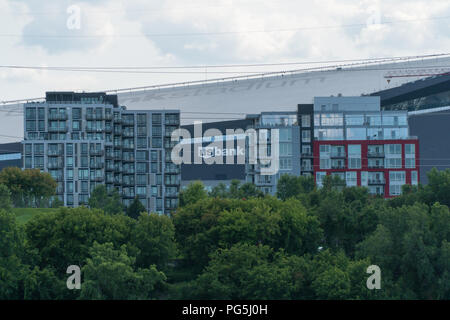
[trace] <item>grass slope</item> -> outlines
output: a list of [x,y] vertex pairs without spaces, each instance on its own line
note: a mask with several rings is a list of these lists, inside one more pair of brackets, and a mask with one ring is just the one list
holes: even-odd
[[12,210],[14,214],[15,212],[16,218],[16,220],[18,224],[24,224],[32,218],[33,216],[50,212],[54,212],[59,209],[49,208],[13,208]]

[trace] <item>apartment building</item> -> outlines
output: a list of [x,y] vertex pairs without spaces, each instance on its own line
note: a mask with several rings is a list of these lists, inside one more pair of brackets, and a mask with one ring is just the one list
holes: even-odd
[[128,206],[137,196],[149,212],[169,213],[177,207],[180,182],[180,167],[171,161],[171,151],[176,142],[171,142],[171,133],[180,126],[180,110],[129,110],[118,104],[117,96],[100,93],[46,92],[46,102],[36,103],[28,103],[24,105],[24,139],[23,144],[24,168],[37,168],[50,173],[57,182],[57,198],[67,206],[87,205],[91,191],[99,184],[105,184],[108,190],[117,189],[122,197],[123,204]]
[[322,185],[323,178],[327,175],[338,176],[348,186],[364,186],[369,188],[370,193],[392,197],[400,194],[402,185],[407,184],[417,185],[419,181],[419,145],[418,138],[409,136],[408,117],[407,111],[380,111],[380,97],[315,97],[313,105],[298,105],[298,113],[301,136],[301,175],[313,175],[318,186]]
[[246,163],[246,182],[254,183],[258,188],[265,193],[274,195],[277,190],[277,184],[280,177],[285,174],[294,175],[298,176],[300,173],[300,132],[297,120],[297,116],[296,112],[264,112],[257,115],[247,115],[247,119],[253,119],[252,127],[256,130],[258,137],[261,130],[267,131],[267,155],[272,157],[273,146],[271,142],[271,133],[273,129],[278,129],[278,172],[272,175],[262,174],[260,169],[265,165],[258,162],[257,164]]

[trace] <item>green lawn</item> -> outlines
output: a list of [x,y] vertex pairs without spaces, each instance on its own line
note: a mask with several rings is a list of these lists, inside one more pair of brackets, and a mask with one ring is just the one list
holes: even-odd
[[32,218],[33,216],[50,212],[54,212],[59,209],[49,208],[13,208],[13,211],[16,215],[16,221],[20,224],[24,224]]

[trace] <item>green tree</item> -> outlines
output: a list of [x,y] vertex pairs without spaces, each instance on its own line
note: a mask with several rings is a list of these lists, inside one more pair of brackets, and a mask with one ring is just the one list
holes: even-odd
[[308,193],[314,190],[315,185],[313,177],[299,176],[300,177],[284,174],[279,178],[277,185],[277,197],[283,200],[293,197],[297,196],[304,193]]
[[16,167],[7,167],[0,172],[0,184],[5,184],[10,191],[13,203],[15,207],[28,206],[35,206],[39,207],[49,202],[50,197],[54,195],[56,190],[57,185],[56,183],[49,173],[42,172],[38,169],[30,169],[22,170]]
[[58,274],[64,273],[69,265],[83,265],[88,255],[89,249],[95,240],[99,243],[112,242],[117,248],[130,242],[131,237],[136,221],[123,215],[108,215],[97,209],[90,209],[83,207],[76,208],[60,208],[58,211],[34,216],[25,226],[27,247],[29,252],[35,252],[35,256],[39,259],[35,262],[41,269],[52,266]]
[[139,250],[139,254],[137,256],[136,265],[139,267],[147,267],[154,264],[160,269],[165,269],[170,259],[174,258],[176,253],[175,240],[175,230],[172,222],[170,218],[164,215],[152,214],[140,216],[132,235],[132,243]]
[[135,257],[129,257],[125,245],[116,250],[112,243],[99,244],[95,241],[90,251],[90,256],[82,269],[84,280],[82,284],[80,295],[80,299],[92,299],[96,300],[109,299],[152,299],[156,298],[159,291],[163,289],[166,279],[164,273],[158,271],[154,265],[148,267],[150,268],[134,270]]
[[141,214],[142,213],[146,213],[147,211],[143,204],[141,202],[138,197],[135,197],[135,198],[128,208],[127,207],[126,214],[127,216],[134,219],[138,219]]
[[193,284],[193,291],[194,298],[207,299],[234,299],[238,300],[247,299],[289,299],[294,290],[294,286],[292,282],[292,274],[289,266],[284,263],[286,258],[283,252],[276,252],[268,246],[258,246],[246,244],[237,244],[229,249],[219,249],[212,254],[210,262],[204,271]]
[[202,199],[206,199],[208,195],[207,192],[204,187],[203,183],[200,181],[196,181],[189,184],[186,189],[180,191],[179,195],[180,203],[180,207],[186,206],[190,204],[192,204]]
[[0,185],[0,209],[3,209],[7,211],[11,210],[12,203],[11,202],[11,194],[9,190],[5,185],[1,184]]
[[98,209],[102,209],[105,213],[112,214],[120,214],[124,212],[124,207],[117,189],[114,189],[110,192],[108,192],[105,185],[97,185],[91,193],[88,203],[89,207]]
[[15,215],[0,208],[0,300],[15,299],[21,299],[23,296],[23,281],[26,270],[26,266],[22,264],[21,258],[23,254],[23,237],[20,230],[16,224]]

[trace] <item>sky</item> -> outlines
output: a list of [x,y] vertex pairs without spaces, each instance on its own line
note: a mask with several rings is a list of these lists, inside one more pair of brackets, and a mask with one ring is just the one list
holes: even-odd
[[[188,0],[129,0],[125,1],[87,0],[74,1],[24,0],[0,0],[0,101],[44,96],[45,91],[68,90],[92,91],[207,79],[231,74],[216,74],[212,72],[259,71],[289,69],[289,66],[273,67],[231,68],[163,69],[171,73],[110,73],[54,71],[42,69],[24,69],[4,68],[4,66],[63,67],[120,67],[133,66],[145,67],[196,66],[236,64],[276,63],[419,55],[450,52],[450,1],[434,0],[388,0],[384,1],[362,0],[279,0],[275,1],[259,0]],[[8,135],[3,130],[0,120],[0,134]],[[195,71],[195,73],[176,73],[180,71]]]

